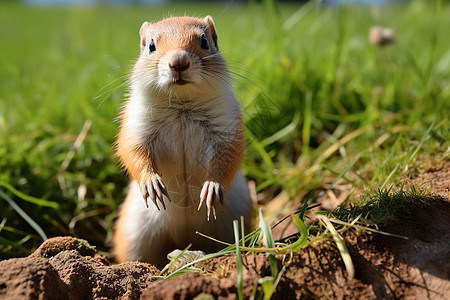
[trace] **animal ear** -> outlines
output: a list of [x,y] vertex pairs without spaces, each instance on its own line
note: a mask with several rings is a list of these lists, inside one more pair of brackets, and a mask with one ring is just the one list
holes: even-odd
[[140,46],[142,52],[145,49],[147,36],[147,28],[152,24],[148,22],[144,22],[141,27],[139,32],[140,36]]
[[204,20],[207,24],[212,36],[213,41],[216,48],[218,49],[218,45],[217,41],[218,37],[216,31],[213,19],[210,15],[206,16]]

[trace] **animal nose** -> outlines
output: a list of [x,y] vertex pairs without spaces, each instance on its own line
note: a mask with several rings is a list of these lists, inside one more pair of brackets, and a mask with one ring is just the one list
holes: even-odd
[[179,72],[184,71],[188,69],[190,65],[189,61],[179,61],[181,60],[170,63],[169,62],[169,67],[173,70]]

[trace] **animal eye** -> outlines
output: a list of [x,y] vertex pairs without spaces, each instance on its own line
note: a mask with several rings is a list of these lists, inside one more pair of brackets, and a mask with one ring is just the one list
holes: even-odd
[[208,41],[205,35],[206,34],[202,34],[200,40],[201,38],[201,48],[207,50],[209,49]]
[[149,52],[151,53],[155,51],[156,51],[156,46],[154,40],[152,39],[149,46]]

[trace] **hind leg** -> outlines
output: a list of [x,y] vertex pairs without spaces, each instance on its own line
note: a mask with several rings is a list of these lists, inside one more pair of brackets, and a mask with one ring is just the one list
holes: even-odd
[[128,194],[125,201],[120,210],[118,219],[116,223],[113,239],[113,251],[118,262],[122,262],[130,260],[136,260],[149,262],[160,268],[168,262],[166,257],[167,253],[174,249],[174,244],[170,237],[165,219],[167,215],[167,211],[158,211],[152,204],[147,208],[140,192],[137,182],[133,181],[130,186]]

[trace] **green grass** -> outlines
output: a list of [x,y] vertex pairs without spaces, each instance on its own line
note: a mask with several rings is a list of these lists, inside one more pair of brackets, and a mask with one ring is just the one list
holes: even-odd
[[[408,4],[373,7],[320,7],[313,3],[301,7],[293,5],[274,5],[268,0],[264,5],[232,6],[203,4],[199,5],[160,7],[112,7],[98,6],[81,8],[35,7],[0,3],[0,147],[0,258],[25,255],[43,241],[38,228],[48,236],[69,234],[86,239],[103,251],[108,251],[114,219],[128,181],[118,166],[112,146],[118,127],[116,120],[126,92],[126,77],[139,52],[138,29],[144,20],[155,21],[170,15],[185,14],[199,16],[212,15],[218,28],[220,46],[236,78],[235,89],[243,104],[248,140],[247,154],[243,167],[246,176],[257,183],[257,190],[271,195],[286,194],[281,207],[288,209],[299,207],[312,191],[323,191],[338,180],[345,180],[355,191],[365,187],[370,194],[397,184],[414,168],[420,168],[449,158],[450,136],[450,39],[446,38],[445,29],[450,27],[450,5],[432,1],[414,1]],[[391,27],[396,31],[396,44],[380,49],[368,43],[368,32],[372,25]],[[92,122],[79,147],[73,147],[83,127]],[[14,202],[38,227],[34,227],[8,202],[7,198]]]

